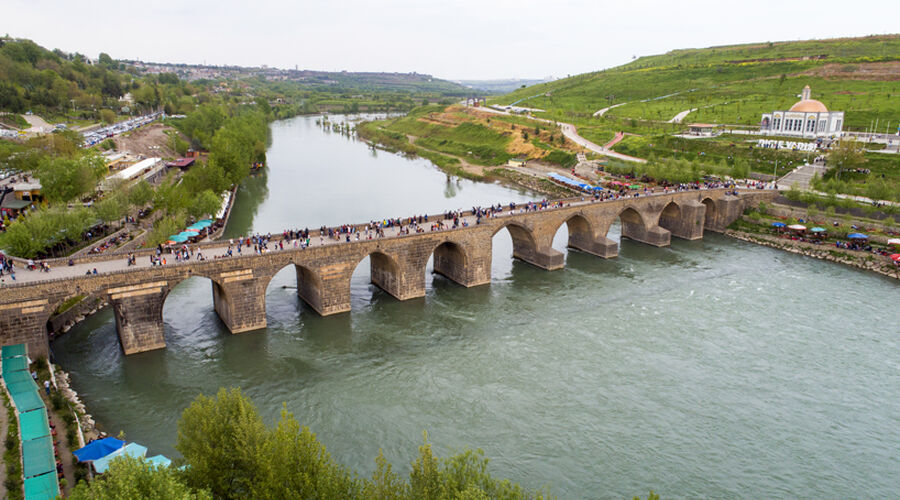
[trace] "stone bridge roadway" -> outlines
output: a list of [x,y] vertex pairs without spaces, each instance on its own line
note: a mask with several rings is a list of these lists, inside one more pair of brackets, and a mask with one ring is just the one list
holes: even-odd
[[[32,357],[49,354],[47,323],[54,311],[65,301],[73,296],[105,297],[113,307],[119,339],[126,355],[165,347],[162,312],[166,296],[179,282],[196,275],[211,279],[215,311],[232,334],[266,327],[265,289],[274,275],[291,264],[296,269],[298,295],[322,316],[350,311],[350,279],[360,260],[370,256],[372,282],[401,301],[425,295],[425,268],[430,257],[434,255],[434,271],[467,288],[491,282],[492,237],[505,227],[512,236],[514,257],[550,271],[564,266],[564,254],[552,248],[552,241],[561,224],[568,224],[569,247],[609,259],[618,255],[618,244],[607,238],[608,230],[617,218],[621,220],[623,237],[655,246],[667,246],[672,235],[689,240],[702,238],[704,230],[721,231],[742,214],[744,208],[775,197],[776,191],[744,190],[709,189],[652,194],[601,201],[574,199],[562,200],[562,207],[526,212],[504,212],[476,223],[470,212],[463,215],[469,226],[400,236],[397,228],[386,228],[384,238],[346,242],[326,239],[323,245],[311,233],[312,245],[305,249],[288,246],[259,255],[244,250],[242,257],[224,257],[228,242],[213,242],[195,245],[207,259],[175,263],[169,255],[167,265],[151,267],[148,261],[154,250],[137,251],[137,266],[126,267],[124,253],[82,257],[71,267],[57,262],[50,273],[20,270],[18,283],[0,288],[0,345],[27,342]],[[99,275],[85,275],[86,270],[97,268]],[[428,216],[431,223],[444,218],[440,216]]]

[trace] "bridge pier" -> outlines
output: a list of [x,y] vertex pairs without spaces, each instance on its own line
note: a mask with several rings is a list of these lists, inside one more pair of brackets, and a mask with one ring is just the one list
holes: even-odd
[[618,254],[618,243],[604,236],[594,238],[589,235],[578,233],[570,232],[568,243],[568,247],[587,253],[604,258],[615,258]]
[[646,228],[640,223],[634,223],[622,220],[622,228],[621,233],[623,237],[646,244],[659,247],[667,246],[670,244],[671,234],[667,229],[657,226]]
[[232,334],[241,333],[261,329],[267,326],[265,301],[266,287],[269,280],[262,277],[254,277],[252,269],[243,270],[220,273],[220,282],[212,281],[212,287],[214,308],[221,320]]
[[671,203],[660,215],[658,225],[659,226],[669,231],[671,235],[682,239],[691,240],[701,239],[703,235],[706,209],[706,205],[697,201],[690,201],[682,204],[678,207]]
[[47,321],[50,314],[48,299],[38,299],[0,305],[0,345],[13,345],[23,343],[27,345],[27,353],[33,359],[40,357],[48,358],[49,352],[49,347],[47,331]]
[[468,245],[465,249],[457,243],[445,242],[434,249],[433,271],[464,287],[472,287],[490,283],[491,277],[492,249],[491,245]]
[[108,291],[115,318],[117,331],[123,351],[127,355],[158,349],[165,347],[164,331],[162,313],[167,283],[163,281],[116,288]]
[[718,200],[714,201],[707,198],[702,201],[706,208],[704,229],[716,232],[724,232],[728,226],[742,215],[743,211],[743,203],[741,199],[734,196],[726,196]]

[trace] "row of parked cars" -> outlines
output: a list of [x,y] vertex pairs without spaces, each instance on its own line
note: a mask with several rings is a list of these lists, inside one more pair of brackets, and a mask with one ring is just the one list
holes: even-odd
[[83,147],[90,147],[106,139],[129,131],[150,123],[165,114],[160,111],[133,118],[89,132],[84,134],[84,138]]

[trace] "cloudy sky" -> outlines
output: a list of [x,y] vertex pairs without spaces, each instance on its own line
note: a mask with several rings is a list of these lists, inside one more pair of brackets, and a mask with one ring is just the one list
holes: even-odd
[[750,3],[721,0],[440,0],[156,0],[109,2],[81,2],[37,0],[4,0],[0,12],[0,32],[34,40],[41,45],[96,57],[103,50],[115,58],[163,62],[204,63],[328,70],[420,72],[448,79],[559,77],[606,68],[629,61],[633,56],[650,55],[673,49],[739,43],[878,34],[900,31],[900,17],[894,0],[872,0],[857,4],[827,0],[758,0]]

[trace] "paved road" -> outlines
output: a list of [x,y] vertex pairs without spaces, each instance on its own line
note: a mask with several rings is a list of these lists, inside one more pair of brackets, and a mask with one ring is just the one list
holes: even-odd
[[699,108],[693,108],[678,113],[671,119],[666,123],[682,123],[685,117],[692,112],[696,111]]
[[621,103],[600,109],[593,114],[594,117],[602,117],[605,113],[614,108],[628,104],[627,102],[625,103]]
[[[36,270],[30,271],[17,264],[16,283],[29,283],[55,279],[82,276],[96,268],[99,274],[130,269],[126,262],[127,252],[106,254],[104,261],[56,267],[47,272]],[[221,240],[217,244],[199,249],[206,260],[227,256],[229,240]],[[342,235],[340,241],[326,237],[322,238],[318,235],[318,230],[310,230],[310,247],[346,244],[346,236]],[[584,201],[576,199],[565,202],[567,206],[574,206],[614,201],[623,199],[619,198],[594,203],[590,198]],[[149,256],[137,257],[136,268],[151,268]],[[400,227],[384,228],[384,238],[398,237]],[[430,217],[430,222],[424,222],[421,226],[427,233],[432,224],[443,218]],[[660,187],[655,192],[648,194],[641,193],[641,196],[656,196],[670,194],[674,191],[663,192]],[[476,225],[476,217],[470,215],[460,218],[470,226]],[[494,215],[494,218],[513,215],[507,204],[501,213]],[[177,262],[172,254],[162,254],[168,266]],[[271,251],[278,252],[278,241],[273,241],[268,244]],[[515,214],[523,213],[525,204],[518,202]],[[3,285],[13,283],[9,275],[3,275]],[[294,242],[284,242],[285,249],[294,248]],[[252,246],[243,248],[244,253],[253,251]],[[361,240],[368,238],[364,233],[360,233]],[[200,258],[195,249],[194,259]],[[357,241],[354,235],[350,242]],[[442,229],[447,232],[453,229]],[[373,233],[372,238],[377,238]],[[626,198],[633,195],[625,195]]]

